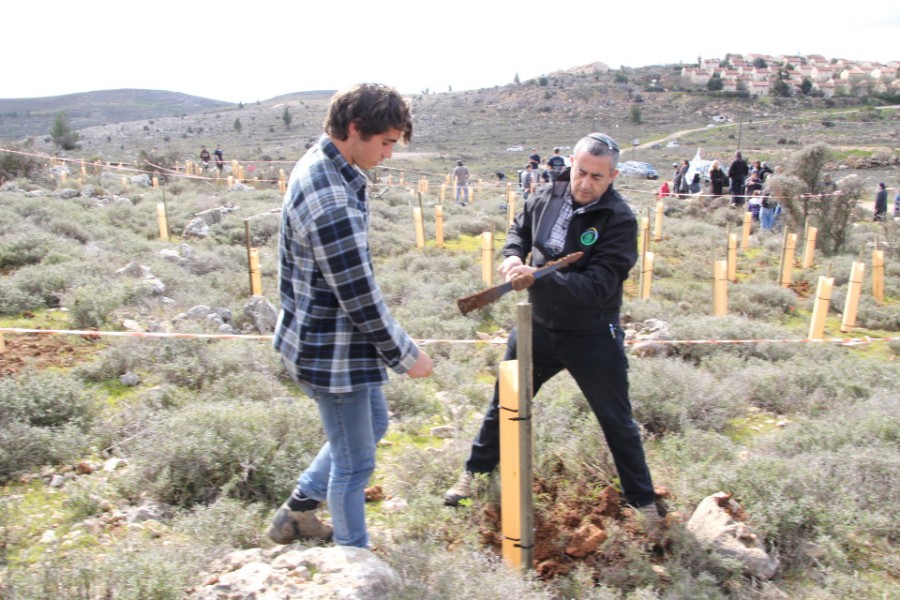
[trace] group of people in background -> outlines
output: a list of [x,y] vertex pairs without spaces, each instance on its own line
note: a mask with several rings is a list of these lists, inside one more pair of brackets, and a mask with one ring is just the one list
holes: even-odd
[[[532,148],[525,167],[518,171],[517,181],[524,198],[526,199],[543,183],[554,181],[566,169],[566,160],[561,154],[561,148],[555,147],[551,156],[543,162],[537,148]],[[457,160],[454,168],[450,173],[450,179],[455,191],[455,202],[461,206],[467,206],[469,202],[468,187],[470,176],[468,169],[461,160]],[[496,172],[498,182],[502,183],[507,180],[504,173]]]
[[[203,145],[200,154],[200,161],[201,167],[204,172],[208,170],[211,160],[211,156],[205,145]],[[219,145],[218,144],[213,154],[215,157],[215,165],[220,174],[223,172],[224,166],[224,154]]]
[[[741,152],[737,151],[726,172],[721,166],[718,160],[713,160],[706,175],[709,185],[710,195],[715,198],[724,196],[727,184],[732,207],[742,208],[746,200],[748,210],[753,216],[753,220],[759,222],[762,229],[772,231],[778,228],[778,218],[782,212],[778,201],[769,194],[766,183],[769,175],[781,173],[781,167],[771,168],[766,161],[755,160],[750,163],[743,159]],[[702,186],[700,173],[696,172],[689,178],[690,161],[685,159],[672,164],[673,175],[671,188],[667,180],[660,186],[659,197],[676,196],[683,199],[701,192]],[[888,191],[884,182],[878,184],[874,206],[874,221],[883,221],[887,219],[888,209]],[[823,189],[821,193],[822,199],[837,192],[837,186],[829,174],[825,174],[822,181]],[[900,190],[894,198],[893,218],[900,218]]]
[[[755,221],[759,222],[762,229],[773,231],[777,226],[780,206],[767,192],[766,181],[769,176],[779,170],[779,166],[774,170],[764,161],[757,160],[750,163],[743,159],[741,152],[737,151],[727,170],[723,169],[718,160],[713,160],[706,174],[710,195],[714,198],[724,197],[727,187],[731,200],[731,207],[742,208],[745,202]],[[679,162],[673,163],[673,176],[671,189],[667,181],[663,183],[659,192],[660,198],[673,195],[683,199],[691,195],[700,194],[704,185],[700,171],[695,169],[692,176],[690,160],[683,159]]]
[[525,168],[519,171],[519,185],[526,200],[541,183],[555,181],[564,170],[566,166],[565,158],[561,154],[561,148],[555,146],[552,156],[542,163],[537,148],[532,148]]

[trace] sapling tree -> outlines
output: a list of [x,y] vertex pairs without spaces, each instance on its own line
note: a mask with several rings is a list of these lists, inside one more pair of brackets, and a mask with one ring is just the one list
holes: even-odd
[[56,115],[53,126],[50,132],[51,137],[56,146],[65,150],[73,150],[77,147],[77,143],[79,139],[79,134],[70,127],[68,117],[64,111],[60,111]]
[[848,176],[833,184],[826,181],[824,172],[826,164],[831,160],[831,152],[825,143],[817,143],[804,148],[789,157],[784,173],[770,176],[767,182],[767,188],[780,204],[786,223],[794,229],[802,228],[808,222],[818,228],[822,251],[829,256],[838,253],[846,242],[853,223],[858,217],[858,202],[864,194],[863,185],[855,175]]

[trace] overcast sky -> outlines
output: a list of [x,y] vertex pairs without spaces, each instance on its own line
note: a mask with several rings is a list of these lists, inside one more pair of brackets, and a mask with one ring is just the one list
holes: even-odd
[[727,53],[810,54],[885,62],[900,59],[900,1],[870,0],[855,10],[847,3],[834,6],[790,0],[738,2],[693,2],[561,0],[555,2],[463,0],[436,3],[425,0],[302,0],[288,3],[155,0],[151,2],[89,0],[67,6],[8,1],[3,9],[4,30],[0,38],[3,67],[0,77],[0,98],[40,97],[108,89],[137,88],[174,91],[229,102],[251,102],[298,91],[343,88],[358,82],[383,82],[405,93],[456,91],[508,84],[518,75],[522,81],[558,70],[600,61],[613,68],[696,61],[697,57],[722,57]]

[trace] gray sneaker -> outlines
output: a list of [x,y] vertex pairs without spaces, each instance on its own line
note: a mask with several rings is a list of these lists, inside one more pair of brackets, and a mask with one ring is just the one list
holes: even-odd
[[308,539],[328,540],[332,539],[333,529],[331,525],[320,520],[316,515],[315,510],[301,511],[291,511],[285,503],[279,509],[273,519],[271,524],[266,533],[271,540],[278,544],[289,544],[299,540]]
[[475,474],[468,471],[463,471],[456,483],[444,494],[444,504],[448,506],[458,506],[460,501],[466,499],[471,498],[474,492]]

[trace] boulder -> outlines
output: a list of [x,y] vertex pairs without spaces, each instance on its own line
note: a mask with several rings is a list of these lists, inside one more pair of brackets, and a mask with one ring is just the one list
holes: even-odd
[[278,312],[275,306],[263,296],[259,295],[255,295],[244,305],[242,310],[245,315],[251,318],[257,331],[261,334],[270,334],[274,332],[278,316]]
[[687,529],[700,543],[727,558],[735,560],[743,565],[745,573],[761,580],[769,580],[775,573],[779,565],[779,561],[768,554],[761,539],[743,521],[743,510],[730,494],[720,492],[704,499],[694,512],[687,524]]

